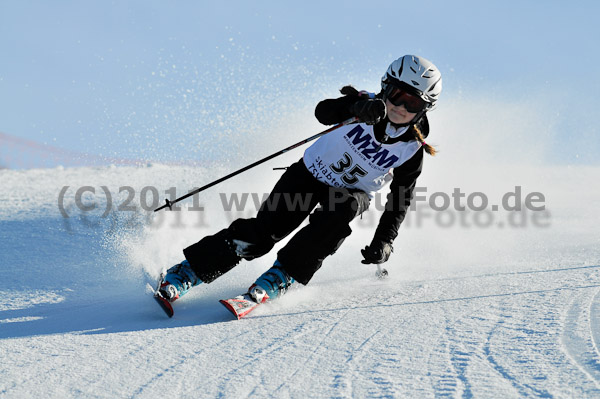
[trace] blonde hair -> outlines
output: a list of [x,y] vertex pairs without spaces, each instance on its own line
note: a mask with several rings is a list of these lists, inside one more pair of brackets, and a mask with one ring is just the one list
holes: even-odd
[[422,145],[424,149],[429,155],[434,156],[436,155],[438,151],[431,145],[426,143],[422,133],[420,129],[417,125],[413,125],[412,127],[413,133],[415,137]]

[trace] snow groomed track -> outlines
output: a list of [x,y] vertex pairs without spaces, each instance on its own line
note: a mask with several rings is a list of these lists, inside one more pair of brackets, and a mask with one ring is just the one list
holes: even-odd
[[[102,219],[102,207],[84,217],[65,201],[71,217],[65,221],[55,203],[61,187],[97,186],[97,196],[83,199],[101,204],[103,184],[119,199],[118,187],[134,180],[136,189],[174,177],[173,170],[152,166],[144,168],[93,168],[20,171],[0,171],[1,178],[12,194],[0,204],[0,248],[3,283],[0,298],[0,397],[153,397],[166,391],[177,397],[355,397],[592,397],[600,395],[600,257],[586,208],[574,217],[568,200],[559,195],[570,188],[568,175],[552,174],[552,184],[561,184],[561,190],[546,189],[554,225],[548,230],[443,230],[435,226],[405,229],[404,240],[386,267],[390,272],[389,279],[377,280],[374,268],[359,264],[355,251],[370,240],[371,230],[356,225],[354,234],[308,286],[290,290],[280,301],[259,308],[246,319],[237,322],[217,301],[237,294],[272,262],[271,257],[243,264],[213,284],[197,288],[177,303],[174,319],[168,319],[145,291],[144,271],[153,274],[179,260],[182,247],[226,223],[230,216],[211,214],[204,225],[197,227],[195,213],[167,214],[160,227],[148,227],[144,221],[118,214]],[[182,170],[177,187],[189,187],[189,178],[208,180],[202,169]],[[220,204],[209,196],[200,199],[208,209]],[[35,195],[28,195],[30,186],[38,186]],[[580,174],[598,174],[590,169]]]

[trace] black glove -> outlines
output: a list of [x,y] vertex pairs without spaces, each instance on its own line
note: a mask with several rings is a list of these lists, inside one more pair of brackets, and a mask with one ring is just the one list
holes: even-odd
[[350,110],[351,114],[359,118],[360,122],[366,123],[370,125],[376,124],[386,116],[386,107],[384,101],[378,98],[370,99],[360,100],[356,102],[350,106]]
[[371,245],[365,247],[361,252],[364,258],[362,261],[363,264],[380,264],[386,262],[390,256],[393,251],[393,247],[390,243],[374,239]]

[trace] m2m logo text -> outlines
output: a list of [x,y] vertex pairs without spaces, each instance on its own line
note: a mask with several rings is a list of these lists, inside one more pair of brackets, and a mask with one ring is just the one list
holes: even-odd
[[357,125],[345,135],[351,141],[353,145],[355,145],[358,152],[360,154],[372,162],[383,168],[389,168],[399,160],[399,157],[395,155],[389,155],[389,151],[386,149],[381,149],[381,146],[374,141],[368,133],[363,134],[365,129],[361,126]]

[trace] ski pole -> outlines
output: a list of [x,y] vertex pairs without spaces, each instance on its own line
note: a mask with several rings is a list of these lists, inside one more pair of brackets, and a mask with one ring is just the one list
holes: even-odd
[[358,117],[353,117],[312,136],[295,144],[273,154],[253,163],[227,175],[212,182],[172,201],[165,199],[166,204],[154,210],[154,213],[167,207],[172,211],[172,205],[180,201],[205,190],[230,178],[283,154],[302,145],[314,140],[343,126],[354,123],[358,121]]

